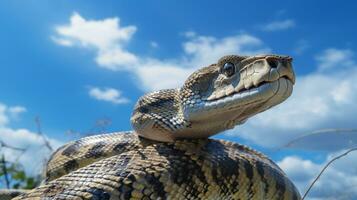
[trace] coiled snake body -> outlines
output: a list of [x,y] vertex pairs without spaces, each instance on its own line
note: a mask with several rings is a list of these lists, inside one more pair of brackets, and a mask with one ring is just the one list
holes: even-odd
[[274,55],[246,56],[231,55],[220,58],[217,63],[198,70],[191,75],[180,89],[164,90],[148,94],[138,100],[131,119],[135,131],[100,135],[88,137],[66,144],[55,152],[47,164],[44,183],[40,186],[14,199],[101,199],[105,200],[128,199],[252,199],[260,200],[264,199],[299,200],[300,195],[296,188],[277,165],[264,155],[242,145],[221,140],[207,139],[210,136],[243,123],[250,117],[280,103],[290,96],[294,80],[290,57]]

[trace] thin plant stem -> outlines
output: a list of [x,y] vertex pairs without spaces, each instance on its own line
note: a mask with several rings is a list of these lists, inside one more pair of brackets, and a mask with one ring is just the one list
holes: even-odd
[[5,183],[8,190],[9,188],[10,190],[10,181],[8,175],[6,164],[5,156],[3,155],[2,154],[1,160],[2,166],[2,170],[4,174]]
[[36,117],[35,120],[37,126],[38,132],[38,136],[39,134],[42,138],[46,147],[47,147],[52,153],[54,149],[53,148],[48,140],[44,134],[43,134],[41,126],[41,122],[39,117]]
[[306,192],[305,193],[302,198],[302,200],[304,200],[314,185],[324,172],[333,162],[345,156],[350,153],[350,152],[355,151],[357,150],[357,147],[353,148],[352,148],[341,154],[335,157],[326,164],[323,168],[318,175],[310,185]]

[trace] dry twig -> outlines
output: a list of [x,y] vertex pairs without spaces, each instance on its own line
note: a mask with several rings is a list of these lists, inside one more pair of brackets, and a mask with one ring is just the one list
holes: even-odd
[[10,187],[10,181],[8,175],[6,164],[5,156],[3,154],[1,158],[1,163],[3,174],[5,181],[5,183],[8,190]]
[[38,115],[35,119],[36,125],[37,125],[38,133],[37,131],[38,135],[40,135],[43,140],[46,147],[47,147],[52,153],[54,149],[53,148],[50,143],[46,137],[43,133],[41,127],[40,117],[39,119]]
[[0,142],[0,148],[6,148],[18,151],[22,151],[23,152],[27,150],[24,148],[15,147],[7,144],[5,142],[1,141]]
[[304,200],[314,185],[324,172],[333,162],[345,156],[350,153],[350,152],[355,151],[357,150],[357,146],[356,148],[352,148],[345,152],[335,157],[326,164],[323,168],[318,175],[310,185],[306,192],[305,193],[302,198],[302,200]]

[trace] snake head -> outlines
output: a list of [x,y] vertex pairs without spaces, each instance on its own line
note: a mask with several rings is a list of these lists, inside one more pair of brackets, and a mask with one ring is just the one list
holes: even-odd
[[232,128],[236,125],[243,123],[250,117],[282,102],[291,95],[295,78],[291,63],[291,57],[274,55],[244,56],[231,55],[222,57],[217,63],[208,67],[201,69],[194,73],[189,77],[180,91],[182,108],[185,119],[191,122],[193,126],[198,123],[197,130],[191,132],[198,132],[214,134],[221,131]]
[[145,96],[138,102],[132,118],[132,123],[138,134],[150,139],[165,141],[171,141],[178,138],[205,138],[243,123],[250,117],[256,114],[266,110],[282,102],[290,96],[292,92],[295,80],[295,76],[292,67],[292,58],[288,56],[272,55],[244,56],[232,55],[221,57],[216,63],[198,70],[189,76],[181,88],[174,90],[165,90],[149,94]]

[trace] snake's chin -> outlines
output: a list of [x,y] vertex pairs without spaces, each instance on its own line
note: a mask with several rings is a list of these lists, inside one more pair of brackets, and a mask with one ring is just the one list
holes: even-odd
[[249,93],[249,97],[247,97],[248,101],[252,98],[257,100],[256,101],[252,101],[250,102],[251,106],[248,106],[245,113],[248,116],[246,116],[241,120],[245,122],[248,118],[254,115],[264,111],[281,103],[287,99],[292,93],[294,84],[293,81],[288,78],[284,77],[282,77],[277,80],[273,82],[266,83],[252,90],[254,91]]

